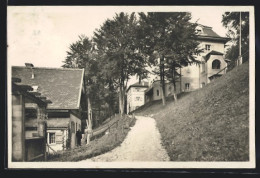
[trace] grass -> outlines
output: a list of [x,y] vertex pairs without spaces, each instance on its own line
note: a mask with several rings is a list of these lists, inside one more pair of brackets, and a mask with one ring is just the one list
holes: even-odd
[[[63,162],[70,161],[70,162],[83,160],[102,154],[107,152],[118,146],[122,143],[131,127],[135,124],[136,119],[135,118],[131,118],[127,116],[123,116],[123,118],[119,119],[119,120],[118,124],[114,124],[110,129],[110,130],[109,134],[106,134],[99,138],[91,141],[90,144],[81,146],[82,147],[77,147],[73,149],[65,151],[60,151],[56,154],[48,157],[48,161],[59,161]],[[120,117],[122,116],[118,116],[116,117]]]
[[156,119],[157,125],[162,137],[163,145],[167,151],[171,161],[249,161],[249,64],[245,63],[218,79],[205,86],[205,87],[180,98],[176,104],[172,101],[168,101],[166,106],[162,106],[160,101],[153,103],[148,107],[144,106],[135,112],[136,115],[149,115]]

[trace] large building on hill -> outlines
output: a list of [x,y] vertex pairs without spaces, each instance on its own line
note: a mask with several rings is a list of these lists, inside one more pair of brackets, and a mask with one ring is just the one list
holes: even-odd
[[[183,92],[187,92],[195,90],[203,87],[214,79],[219,77],[226,73],[228,59],[224,59],[225,45],[231,39],[219,36],[217,33],[212,30],[212,27],[201,25],[196,26],[196,31],[198,38],[199,43],[200,41],[199,47],[204,51],[195,57],[202,63],[200,64],[193,64],[182,68],[178,71],[182,76],[176,84],[176,89],[177,93]],[[153,100],[161,99],[161,89],[159,80],[154,80],[150,86],[145,92],[146,102]],[[173,89],[173,85],[166,80],[165,95],[167,96],[172,95],[171,90]]]
[[148,82],[141,81],[140,83],[138,82],[134,84],[129,86],[126,92],[127,94],[127,113],[131,112],[132,111],[145,104],[145,91],[148,87]]
[[[82,122],[83,116],[82,110],[86,110],[86,105],[84,97],[84,89],[83,84],[84,70],[82,69],[49,68],[41,67],[35,67],[31,64],[26,64],[26,67],[20,66],[12,66],[12,77],[19,78],[21,79],[21,85],[28,85],[32,86],[33,90],[32,92],[36,95],[40,95],[41,94],[52,102],[48,104],[46,108],[47,116],[47,152],[49,149],[50,152],[75,147],[76,143],[76,131],[79,129],[84,129],[81,125],[85,122]],[[33,137],[29,131],[36,129],[37,121],[34,117],[38,117],[34,108],[26,108],[25,112],[32,116],[30,118],[26,116],[27,122],[31,125],[25,128],[27,138],[28,137]]]

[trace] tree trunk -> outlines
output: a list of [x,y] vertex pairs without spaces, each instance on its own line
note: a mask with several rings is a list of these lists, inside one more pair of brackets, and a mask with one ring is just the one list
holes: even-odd
[[88,122],[87,127],[87,144],[91,143],[90,142],[90,140],[92,132],[92,111],[91,104],[89,96],[87,100],[88,102],[88,120],[87,124]]
[[174,102],[177,102],[176,85],[176,81],[175,70],[176,70],[174,66],[172,66],[172,76],[173,90],[172,89],[173,93],[173,96]]
[[161,92],[162,90],[161,94],[162,98],[162,101],[163,107],[166,103],[165,98],[165,87],[164,72],[164,56],[161,56],[160,59],[160,80]]
[[124,91],[125,91],[123,86],[121,84],[119,92],[119,111],[121,115],[121,117],[124,113],[125,98],[124,95],[125,94]]

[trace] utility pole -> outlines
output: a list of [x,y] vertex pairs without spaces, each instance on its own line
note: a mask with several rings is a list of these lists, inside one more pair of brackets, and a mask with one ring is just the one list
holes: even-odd
[[240,31],[239,38],[239,52],[238,65],[241,65],[242,63],[241,49],[241,39],[242,41],[241,34],[242,29],[241,26],[241,10],[240,12],[240,24],[239,33]]

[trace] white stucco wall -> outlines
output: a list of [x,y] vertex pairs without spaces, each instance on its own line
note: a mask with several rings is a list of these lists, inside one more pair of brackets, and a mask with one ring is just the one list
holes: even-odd
[[132,111],[145,104],[145,90],[149,87],[132,87],[128,90],[127,95],[127,113],[131,112]]
[[[203,49],[204,49],[206,44],[211,46],[210,49],[210,51],[214,50],[219,52],[224,53],[224,44],[223,42],[219,42],[205,41],[199,41],[200,43],[199,47]],[[204,50],[204,52],[200,53],[200,56],[205,56],[209,51]]]
[[[224,59],[223,56],[219,55],[211,55],[208,61],[207,62],[207,77],[209,77],[217,73],[221,70],[225,68],[226,66],[227,68],[227,64]],[[220,69],[212,69],[212,62],[216,59],[220,61]],[[226,70],[221,71],[219,74],[223,74],[221,75],[225,74]],[[208,78],[208,82],[210,82],[209,80]]]
[[[55,151],[57,151],[61,150],[66,149],[66,145],[67,135],[67,130],[63,129],[48,129],[47,132],[47,142],[50,147]],[[55,133],[55,143],[50,143],[50,133]],[[53,151],[47,147],[46,148],[47,152],[52,153],[53,153]]]

